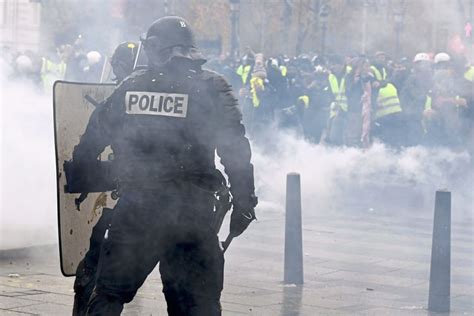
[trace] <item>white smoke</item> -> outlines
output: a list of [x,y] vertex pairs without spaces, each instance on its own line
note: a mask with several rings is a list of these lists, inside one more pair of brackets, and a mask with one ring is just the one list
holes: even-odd
[[331,211],[349,211],[355,208],[385,211],[409,212],[422,209],[432,211],[432,200],[437,189],[447,189],[453,191],[453,205],[455,200],[463,212],[472,212],[472,168],[468,152],[454,152],[448,149],[417,147],[406,148],[399,151],[388,148],[384,144],[376,143],[368,150],[342,147],[329,147],[311,144],[290,133],[273,131],[275,142],[264,148],[254,146],[254,160],[256,176],[256,185],[260,201],[260,210],[284,211],[286,174],[290,172],[299,172],[301,177],[303,211],[307,214],[324,214]]
[[2,94],[1,119],[1,142],[0,151],[1,175],[0,188],[1,192],[0,207],[0,249],[23,247],[40,244],[54,243],[57,239],[55,168],[52,101],[50,95],[44,95],[34,92],[35,88],[31,85],[25,83],[13,82],[7,78],[0,81]]
[[[410,211],[418,209],[432,210],[432,199],[436,189],[448,189],[453,191],[453,204],[457,204],[461,212],[472,213],[472,168],[469,155],[465,152],[456,152],[446,149],[416,147],[395,151],[377,143],[368,149],[326,147],[309,143],[291,133],[273,130],[264,145],[254,145],[253,162],[255,166],[256,186],[260,202],[258,209],[260,213],[259,218],[263,219],[274,211],[283,213],[285,202],[285,179],[288,172],[300,172],[302,184],[303,210],[305,214],[323,214],[329,212],[350,211],[355,208],[372,209],[376,211]],[[57,220],[52,96],[35,93],[32,86],[3,80],[2,88],[1,127],[1,152],[0,249],[22,247],[57,242]]]

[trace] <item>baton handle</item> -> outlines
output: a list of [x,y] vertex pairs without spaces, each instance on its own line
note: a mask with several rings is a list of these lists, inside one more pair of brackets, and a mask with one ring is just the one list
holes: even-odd
[[233,235],[229,233],[229,234],[224,242],[222,242],[223,252],[224,254],[228,248],[234,237]]

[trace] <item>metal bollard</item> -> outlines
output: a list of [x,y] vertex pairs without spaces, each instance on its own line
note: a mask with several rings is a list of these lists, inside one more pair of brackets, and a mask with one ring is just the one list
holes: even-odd
[[447,191],[436,191],[434,219],[432,244],[431,263],[429,291],[428,310],[435,312],[450,312],[450,299],[451,247],[451,193]]
[[301,196],[300,175],[297,173],[289,173],[287,176],[286,203],[285,243],[284,274],[284,284],[303,284],[303,261],[302,238],[301,200]]

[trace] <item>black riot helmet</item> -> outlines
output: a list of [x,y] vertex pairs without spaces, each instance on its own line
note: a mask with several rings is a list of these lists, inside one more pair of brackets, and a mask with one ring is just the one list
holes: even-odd
[[132,73],[134,68],[135,59],[138,51],[138,44],[133,42],[124,42],[119,44],[112,55],[110,63],[112,67],[112,69],[117,81],[120,82],[126,77]]
[[181,17],[175,16],[168,16],[156,20],[149,28],[143,41],[144,47],[150,64],[157,66],[164,65],[174,57],[178,57],[190,59],[201,64],[205,63],[206,61],[200,52],[198,51],[193,33],[187,21]]

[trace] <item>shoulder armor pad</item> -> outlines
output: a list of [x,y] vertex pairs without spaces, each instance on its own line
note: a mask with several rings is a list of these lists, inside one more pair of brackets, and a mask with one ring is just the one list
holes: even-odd
[[132,82],[135,79],[139,78],[143,76],[147,73],[148,70],[146,69],[138,69],[134,71],[128,76],[120,83],[119,83],[117,87],[118,89],[121,87],[126,86]]
[[233,90],[232,89],[232,87],[222,75],[216,72],[208,70],[203,70],[203,71],[202,75],[204,80],[209,81],[214,89],[217,91],[224,92]]

